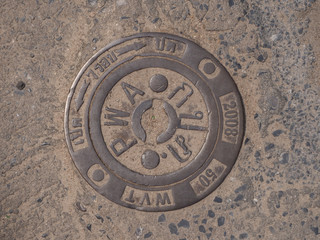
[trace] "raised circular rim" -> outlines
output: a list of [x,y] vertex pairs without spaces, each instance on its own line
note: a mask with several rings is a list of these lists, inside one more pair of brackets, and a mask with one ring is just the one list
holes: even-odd
[[[242,144],[245,126],[244,117],[244,109],[241,96],[236,85],[230,75],[214,56],[204,49],[193,42],[184,38],[170,34],[164,33],[142,33],[119,39],[109,44],[93,55],[85,65],[81,69],[71,87],[67,100],[65,111],[64,127],[66,140],[69,152],[74,162],[80,173],[95,190],[110,200],[123,206],[144,211],[162,211],[173,210],[185,207],[197,202],[204,198],[215,190],[224,180],[231,170],[239,153]],[[150,196],[157,191],[164,191],[168,188],[171,192],[170,197],[174,203],[170,205],[145,207],[130,202],[126,202],[120,198],[129,187],[136,187],[129,183],[120,183],[111,174],[108,182],[103,185],[97,185],[93,178],[88,176],[92,168],[96,166],[100,167],[103,171],[108,172],[108,170],[96,157],[95,153],[86,149],[81,149],[75,152],[70,138],[69,123],[69,114],[71,102],[73,96],[76,88],[82,76],[89,67],[93,63],[104,53],[108,50],[133,39],[154,38],[163,38],[161,37],[175,41],[179,41],[186,45],[183,63],[198,71],[201,76],[208,82],[209,88],[215,88],[215,95],[217,96],[218,112],[222,113],[222,107],[219,98],[227,94],[228,88],[232,89],[239,113],[238,135],[235,144],[230,145],[229,143],[221,142],[221,135],[217,138],[218,144],[216,149],[221,149],[221,151],[211,153],[209,158],[215,159],[219,159],[219,162],[224,163],[226,167],[223,172],[215,182],[202,193],[199,195],[192,193],[191,181],[193,180],[207,169],[211,161],[206,161],[195,173],[193,178],[187,183],[183,181],[175,186],[158,190],[154,188],[138,187],[137,190],[144,190],[150,192]],[[207,59],[213,63],[219,71],[218,75],[211,79],[198,69],[200,63],[199,59],[203,60]],[[155,56],[169,57],[168,55],[156,53]],[[170,58],[181,61],[180,57],[172,56]],[[223,121],[223,116],[219,116],[222,123]],[[119,183],[117,189],[112,188]],[[132,55],[126,58],[132,60]],[[189,51],[193,48],[198,51]],[[187,192],[189,198],[185,198]],[[90,159],[90,164],[86,160]],[[230,153],[226,156],[225,152]]]

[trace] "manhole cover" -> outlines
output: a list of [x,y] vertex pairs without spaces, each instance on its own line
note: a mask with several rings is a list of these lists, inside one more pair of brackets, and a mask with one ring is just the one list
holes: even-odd
[[92,187],[110,200],[123,206],[146,211],[163,211],[181,208],[193,204],[206,196],[219,186],[231,169],[237,157],[242,141],[244,125],[242,102],[235,83],[221,64],[208,52],[194,43],[181,37],[162,33],[144,33],[121,39],[105,47],[90,59],[81,70],[71,88],[66,107],[65,122],[65,132],[70,153],[79,171]]

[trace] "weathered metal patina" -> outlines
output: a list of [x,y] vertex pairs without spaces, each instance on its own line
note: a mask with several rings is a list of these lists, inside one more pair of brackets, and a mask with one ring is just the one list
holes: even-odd
[[244,130],[244,116],[241,98],[234,81],[222,65],[208,52],[193,42],[177,36],[163,33],[143,33],[118,40],[102,49],[89,60],[81,70],[73,84],[68,97],[65,114],[65,130],[68,147],[73,160],[82,175],[93,188],[110,200],[123,206],[145,211],[164,211],[182,208],[192,204],[204,198],[219,186],[234,165],[241,146]]

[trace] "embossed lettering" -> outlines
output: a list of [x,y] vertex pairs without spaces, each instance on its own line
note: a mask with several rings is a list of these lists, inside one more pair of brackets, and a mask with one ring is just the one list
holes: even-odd
[[185,156],[184,158],[180,156],[175,148],[171,145],[170,144],[168,145],[167,146],[168,149],[177,160],[182,163],[187,161],[190,157],[192,155],[192,151],[189,150],[185,143],[185,138],[183,136],[179,135],[178,135],[175,140],[178,145],[183,149],[183,155]]
[[91,77],[92,75],[94,79],[98,79],[98,77],[96,73],[91,69],[90,69],[86,75],[88,76],[86,77]]
[[82,127],[82,119],[80,118],[73,118],[72,121],[72,127],[76,128],[77,127]]
[[187,94],[175,105],[179,108],[184,104],[193,93],[193,90],[191,86],[186,83],[183,83],[182,85],[176,88],[169,94],[168,99],[171,99],[181,90],[185,91],[185,85],[188,89],[189,87],[189,92],[187,92]]
[[[132,140],[129,144],[127,144],[121,139],[117,139],[113,141],[110,145],[111,149],[112,149],[116,156],[119,156],[136,144],[137,144],[137,140],[136,139]],[[117,145],[121,145],[119,149],[117,146]]]
[[170,205],[171,203],[171,201],[169,197],[168,193],[164,192],[163,195],[161,193],[157,193],[157,200],[156,204],[158,207],[161,203],[161,205],[166,205],[166,204]]
[[108,68],[110,65],[109,61],[104,57],[99,61],[100,62],[96,64],[95,67],[96,71],[98,69],[101,71],[99,72],[104,72],[106,68]]
[[166,47],[166,51],[172,51],[170,52],[174,53],[176,49],[176,43],[173,42],[168,40],[167,46]]
[[115,56],[114,52],[111,52],[111,54],[107,54],[107,56],[106,57],[110,59],[112,63],[116,61],[117,59],[116,54]]
[[222,141],[227,142],[234,144],[237,142],[237,138],[239,134],[239,111],[238,106],[235,95],[233,92],[232,92],[220,97],[222,108],[224,120],[223,123],[223,132]]
[[[144,96],[142,95],[146,94],[141,90],[127,83],[123,82],[122,82],[121,86],[129,100],[132,105],[136,104],[134,99],[136,95]],[[132,92],[133,90],[133,93],[131,93],[130,94],[130,89],[131,91]]]
[[131,186],[126,186],[126,187],[122,194],[121,199],[121,200],[130,204],[137,207],[150,208],[159,208],[157,209],[163,208],[174,205],[175,203],[174,198],[172,194],[172,189],[169,189],[165,191],[147,191],[134,188],[130,187]]
[[71,139],[72,144],[74,144],[74,148],[77,145],[81,145],[82,147],[84,146],[80,144],[83,144],[85,142],[83,137],[82,122],[82,118],[72,118],[71,122],[71,126],[75,129],[69,131],[70,141]]
[[203,113],[201,111],[197,111],[197,112],[194,113],[196,114],[181,114],[180,113],[179,118],[194,119],[200,120],[203,119]]
[[156,46],[157,50],[163,51],[164,49],[165,42],[165,38],[161,37],[163,38],[158,38],[154,39],[156,40]]
[[140,201],[139,204],[141,205],[145,204],[144,203],[145,200],[147,205],[151,205],[150,198],[148,193],[145,193],[143,197]]
[[[196,111],[194,115],[190,114],[180,114],[179,117],[182,121],[182,118],[189,119],[201,120],[203,117],[203,113],[200,111]],[[180,126],[179,124],[178,128],[188,130],[205,131],[208,129],[206,127],[202,127],[197,125],[191,125],[181,124],[181,120],[180,122]]]
[[[73,130],[72,130],[68,133],[70,133],[70,138],[72,142],[76,145],[78,145],[84,143],[84,140],[82,139],[77,139],[83,136],[83,132],[82,129],[75,129]],[[76,140],[78,141],[75,141]]]
[[163,37],[161,38],[156,38],[156,49],[162,51],[164,50],[169,51],[173,53],[175,52],[176,48],[176,43]]
[[214,158],[211,162],[203,172],[198,176],[190,182],[190,184],[197,196],[198,196],[206,192],[215,182],[225,169],[226,166]]
[[125,199],[125,200],[132,203],[136,201],[133,199],[134,191],[135,190],[131,190],[129,195],[130,196]]
[[111,120],[111,122],[104,122],[104,125],[111,126],[116,126],[114,125],[121,126],[127,126],[129,122],[121,119],[117,119],[120,117],[128,117],[131,115],[127,112],[126,112],[119,110],[111,108],[106,107],[105,109],[108,111],[114,113],[112,114],[104,114],[104,118],[107,119]]

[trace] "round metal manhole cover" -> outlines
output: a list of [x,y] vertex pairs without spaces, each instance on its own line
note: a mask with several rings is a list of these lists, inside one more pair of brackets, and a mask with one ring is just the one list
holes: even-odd
[[65,130],[68,147],[75,164],[82,175],[95,190],[112,201],[126,207],[147,211],[162,211],[178,209],[192,204],[202,199],[219,186],[234,165],[242,143],[244,127],[243,109],[240,95],[234,82],[223,66],[208,52],[194,43],[181,37],[162,33],[143,33],[118,40],[102,49],[89,60],[81,70],[71,88],[66,107],[65,118]]

